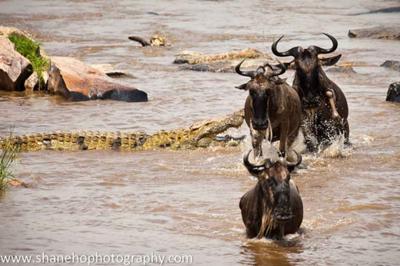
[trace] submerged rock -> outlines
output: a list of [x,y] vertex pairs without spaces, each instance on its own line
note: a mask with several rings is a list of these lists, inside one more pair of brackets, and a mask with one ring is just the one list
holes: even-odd
[[114,78],[135,78],[134,76],[124,71],[119,69],[115,69],[113,65],[109,64],[92,64],[91,66],[102,72],[108,76]]
[[239,59],[253,59],[262,57],[266,57],[266,55],[259,51],[255,49],[248,48],[240,51],[233,51],[225,53],[208,55],[197,52],[189,51],[184,51],[176,55],[174,62],[176,64],[195,64],[208,63],[218,61],[223,61]]
[[351,65],[339,65],[327,69],[326,72],[335,73],[353,74],[357,73]]
[[233,51],[225,53],[208,55],[203,54],[196,52],[189,51],[185,51],[177,55],[174,61],[174,64],[181,64],[180,70],[188,70],[204,72],[233,72],[236,65],[243,59],[247,59],[243,64],[244,67],[256,67],[263,64],[268,60],[273,60],[270,56],[261,52],[257,50],[248,48],[240,51]]
[[108,99],[131,102],[142,102],[148,100],[146,93],[133,87],[127,86],[116,82],[102,72],[76,59],[68,57],[52,57],[48,83],[48,90],[52,93],[60,95],[69,100],[78,101],[96,99]]
[[395,13],[400,12],[400,7],[396,6],[398,7],[394,7],[384,8],[372,10],[365,12],[357,13],[352,15],[360,15],[369,14],[386,13]]
[[351,38],[366,38],[379,39],[396,40],[400,40],[400,28],[398,27],[385,27],[380,26],[376,27],[363,29],[359,29],[349,30],[348,35]]
[[387,68],[389,68],[396,71],[400,71],[400,61],[392,60],[386,60],[383,64],[379,65]]
[[400,102],[400,82],[393,82],[395,83],[390,84],[387,94],[386,101],[396,102]]
[[16,51],[15,51],[13,43],[6,37],[0,36],[0,90],[15,91],[22,91],[25,89],[24,85],[25,81],[33,72],[31,63],[24,57]]
[[12,179],[7,180],[7,185],[14,187],[21,187],[28,188],[29,186],[28,184],[16,178],[12,178]]

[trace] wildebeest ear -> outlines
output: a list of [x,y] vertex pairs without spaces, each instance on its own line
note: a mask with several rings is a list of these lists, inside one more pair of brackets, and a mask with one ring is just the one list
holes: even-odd
[[341,57],[342,55],[340,54],[332,57],[324,58],[319,59],[321,63],[321,65],[326,66],[331,66],[337,63]]
[[280,84],[278,85],[286,83],[287,79],[288,78],[280,79],[282,78],[278,78],[276,81],[276,84]]
[[234,87],[241,90],[247,90],[247,83],[245,83],[239,86]]

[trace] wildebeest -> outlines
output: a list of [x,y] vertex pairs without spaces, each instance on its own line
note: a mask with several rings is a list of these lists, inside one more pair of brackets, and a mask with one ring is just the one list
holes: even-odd
[[286,67],[282,64],[274,66],[267,64],[261,66],[255,71],[241,71],[240,68],[244,60],[235,67],[236,72],[240,75],[250,77],[251,80],[237,88],[248,91],[249,94],[245,102],[245,120],[250,129],[250,133],[255,157],[262,156],[262,142],[267,136],[272,141],[280,141],[279,151],[284,158],[286,153],[293,143],[298,134],[301,121],[301,103],[298,95],[294,89],[283,80],[278,77],[286,71]]
[[330,49],[326,49],[316,46],[309,46],[306,50],[299,46],[290,49],[284,52],[277,51],[277,44],[284,37],[282,36],[272,44],[272,51],[275,55],[283,57],[288,56],[293,56],[296,70],[293,83],[293,87],[298,93],[301,99],[304,118],[302,125],[308,150],[315,151],[320,144],[329,144],[334,138],[340,134],[344,134],[346,143],[349,143],[348,105],[344,94],[340,88],[332,81],[327,77],[321,66],[323,60],[325,65],[333,65],[340,59],[341,55],[323,59],[317,57],[321,54],[327,54],[335,51],[338,45],[337,40],[331,35],[324,33],[331,41],[333,45]]
[[303,204],[297,187],[291,179],[290,173],[295,167],[301,163],[301,156],[296,153],[298,158],[296,163],[287,163],[285,159],[281,157],[278,161],[271,161],[271,159],[264,159],[263,164],[255,165],[249,162],[249,155],[251,151],[249,151],[243,160],[245,166],[250,173],[258,179],[257,184],[242,197],[239,204],[241,211],[243,221],[246,227],[246,231],[247,237],[252,238],[256,237],[259,238],[265,237],[281,239],[285,235],[297,232],[303,220]]

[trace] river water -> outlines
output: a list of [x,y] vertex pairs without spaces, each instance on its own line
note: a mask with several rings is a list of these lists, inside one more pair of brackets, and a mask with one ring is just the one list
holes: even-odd
[[[95,101],[75,103],[65,102],[55,97],[0,93],[0,135],[5,135],[12,127],[15,134],[79,129],[96,130],[143,130],[149,132],[186,126],[198,120],[225,115],[242,108],[246,94],[233,88],[247,80],[232,73],[203,73],[179,70],[172,62],[176,53],[185,50],[214,53],[250,47],[269,53],[271,42],[282,34],[286,35],[280,46],[282,50],[297,45],[307,46],[313,44],[328,48],[331,42],[320,32],[327,32],[337,37],[339,44],[337,52],[343,54],[342,61],[359,62],[354,74],[331,72],[328,76],[342,87],[349,101],[352,149],[343,150],[339,144],[326,153],[304,156],[308,168],[293,175],[304,201],[305,215],[300,234],[290,235],[282,244],[267,240],[247,240],[238,205],[240,197],[255,184],[241,164],[242,156],[250,147],[248,140],[242,146],[228,149],[208,149],[192,151],[155,151],[131,153],[94,151],[86,152],[42,152],[21,154],[15,172],[17,177],[31,184],[31,188],[11,188],[0,200],[0,254],[81,254],[149,254],[153,252],[166,255],[192,254],[195,265],[400,265],[400,105],[384,102],[389,83],[400,80],[398,72],[378,67],[384,60],[400,60],[400,46],[398,41],[347,38],[347,30],[378,25],[399,26],[399,13],[353,15],[373,9],[398,6],[400,1],[343,1],[159,1],[0,1],[0,24],[31,31],[42,44],[48,54],[74,56],[88,63],[110,63],[134,76],[123,80],[149,93],[148,103],[128,103],[108,101]],[[126,38],[131,35],[147,37],[157,32],[166,35],[172,46],[164,48],[141,48]],[[294,72],[288,71],[285,75],[291,83]],[[235,134],[249,133],[244,126]]]

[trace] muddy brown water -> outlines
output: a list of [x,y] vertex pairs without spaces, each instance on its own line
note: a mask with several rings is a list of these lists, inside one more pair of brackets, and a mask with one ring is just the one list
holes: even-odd
[[[378,67],[384,60],[400,60],[400,42],[383,40],[349,39],[346,34],[349,29],[381,25],[398,26],[400,13],[353,15],[375,9],[398,6],[399,1],[251,1],[173,1],[45,1],[0,1],[0,24],[32,31],[42,43],[48,54],[75,56],[88,63],[111,63],[135,76],[124,81],[148,92],[150,101],[146,103],[126,103],[107,101],[71,103],[52,97],[0,93],[1,135],[6,135],[11,126],[16,134],[77,129],[100,130],[144,130],[148,132],[185,126],[202,119],[224,115],[242,107],[246,94],[233,88],[247,80],[243,77],[228,73],[204,73],[181,71],[171,63],[176,53],[185,50],[213,53],[250,47],[266,51],[272,40],[282,34],[286,35],[280,47],[284,49],[296,45],[329,45],[329,41],[319,33],[328,31],[339,39],[338,53],[342,53],[345,61],[362,62],[362,66],[355,67],[356,74],[328,73],[329,77],[340,85],[349,101],[352,149],[344,149],[338,144],[325,153],[304,156],[308,168],[293,175],[303,197],[305,215],[300,234],[290,235],[282,244],[267,240],[246,240],[238,204],[240,197],[255,184],[241,165],[242,154],[249,149],[249,141],[237,148],[171,152],[161,151],[131,153],[94,151],[88,152],[42,152],[21,154],[15,170],[17,177],[31,184],[31,188],[11,188],[0,200],[0,254],[63,254],[76,253],[129,254],[192,254],[197,265],[400,265],[400,105],[384,102],[388,84],[399,80],[399,73]],[[173,46],[162,48],[142,48],[127,39],[130,34],[147,37],[156,32],[164,33]],[[291,82],[294,73],[290,71],[284,75]],[[248,133],[244,127],[233,134]]]

